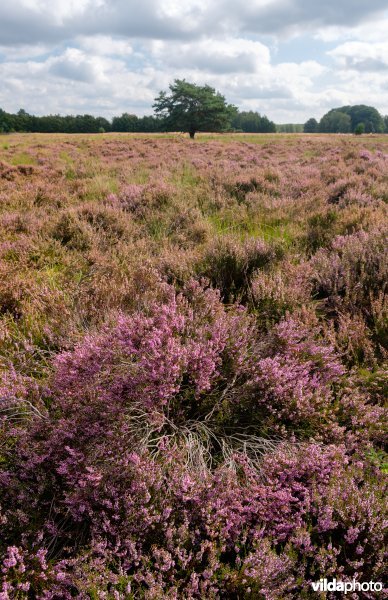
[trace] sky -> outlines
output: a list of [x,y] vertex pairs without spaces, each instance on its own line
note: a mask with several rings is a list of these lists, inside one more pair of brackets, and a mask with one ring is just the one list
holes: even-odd
[[384,115],[388,114],[388,0],[22,0],[0,0],[0,107],[9,112],[23,108],[32,114],[90,114],[110,117],[123,113],[152,114],[153,99],[176,78],[199,84],[209,84],[242,110],[256,110],[278,123],[302,123],[311,117],[319,118],[331,108],[349,104],[371,104]]

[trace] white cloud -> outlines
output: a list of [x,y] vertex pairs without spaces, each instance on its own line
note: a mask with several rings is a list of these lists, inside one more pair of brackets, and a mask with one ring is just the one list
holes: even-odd
[[383,14],[387,9],[386,0],[339,0],[327,0],[320,2],[301,0],[276,0],[270,3],[259,0],[243,3],[232,0],[225,0],[224,8],[234,15],[236,20],[239,24],[240,30],[253,33],[284,35],[302,35],[309,31],[337,27],[347,28],[356,26]]
[[98,55],[107,56],[112,55],[127,56],[133,54],[133,49],[131,43],[126,39],[116,39],[109,36],[95,35],[97,36],[82,36],[76,39],[83,50],[92,54],[93,55]]
[[354,41],[352,42],[346,42],[338,46],[327,53],[334,58],[341,68],[359,71],[388,71],[388,41],[375,43],[367,42]]
[[259,42],[240,38],[227,38],[225,39],[205,39],[188,43],[170,43],[159,41],[150,45],[151,55],[161,63],[170,67],[180,69],[197,69],[207,73],[231,73],[235,72],[246,73],[255,73],[270,63],[270,53],[268,47]]
[[50,46],[43,44],[36,44],[34,45],[26,45],[8,46],[4,46],[0,45],[0,58],[2,54],[6,60],[26,60],[40,56],[46,54],[51,51]]
[[203,36],[212,37],[226,32],[237,37],[243,32],[253,34],[270,34],[283,36],[287,33],[300,34],[339,27],[344,28],[355,27],[381,16],[387,8],[386,0],[327,0],[320,2],[301,0],[250,0],[244,3],[239,0],[217,0],[210,2],[203,0],[144,0],[140,3],[136,0],[13,0],[0,4],[0,34],[3,44],[11,44],[62,41],[78,35],[118,35],[152,39],[199,39]]
[[49,60],[46,64],[49,65],[48,74],[67,79],[93,84],[104,82],[109,82],[109,77],[105,72],[106,62],[99,57],[91,56],[90,57],[80,50],[75,48],[68,48],[63,55]]
[[[21,106],[38,114],[53,112],[89,112],[111,116],[127,110],[139,114],[150,113],[154,96],[176,77],[202,84],[208,83],[224,94],[227,100],[247,109],[258,110],[276,121],[302,122],[311,116],[319,117],[331,107],[343,104],[365,103],[375,105],[382,113],[387,113],[388,60],[386,0],[327,0],[321,3],[303,0],[216,0],[144,0],[140,3],[135,0],[14,0],[0,3],[0,107],[13,111]],[[291,54],[277,65],[269,49],[283,45]],[[303,41],[305,52],[293,55],[292,45],[284,45],[285,37]],[[322,40],[331,46],[325,55]],[[318,53],[313,45],[323,48]]]
[[67,19],[81,15],[89,9],[95,8],[99,5],[103,5],[104,0],[17,0],[13,2],[22,8],[30,10],[35,13],[46,19],[48,18],[58,24],[62,24]]
[[374,42],[383,42],[387,39],[388,21],[388,14],[386,11],[384,14],[372,17],[371,18],[356,25],[331,26],[318,29],[313,34],[315,38],[327,42],[334,42],[352,40]]

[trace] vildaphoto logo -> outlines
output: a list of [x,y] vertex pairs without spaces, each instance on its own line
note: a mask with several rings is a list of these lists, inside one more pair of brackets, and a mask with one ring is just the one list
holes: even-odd
[[384,585],[380,582],[359,582],[353,579],[352,581],[340,581],[334,578],[334,579],[330,581],[325,578],[320,580],[316,582],[312,582],[311,585],[314,591],[318,592],[335,591],[343,592],[345,594],[356,591],[362,591],[366,592],[371,591],[382,591]]

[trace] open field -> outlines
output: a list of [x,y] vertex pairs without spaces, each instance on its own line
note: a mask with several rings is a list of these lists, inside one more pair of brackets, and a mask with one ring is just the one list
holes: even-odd
[[198,135],[194,142],[180,135],[76,135],[14,134],[0,137],[0,563],[0,598],[170,599],[211,598],[282,600],[313,597],[310,584],[322,577],[383,581],[386,457],[384,452],[387,342],[387,264],[388,136],[306,135]]

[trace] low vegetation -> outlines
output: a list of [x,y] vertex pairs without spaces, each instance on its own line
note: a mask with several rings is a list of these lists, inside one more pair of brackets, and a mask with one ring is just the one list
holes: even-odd
[[387,282],[386,223],[388,144],[383,136],[354,137],[258,135],[234,137],[198,134],[195,141],[176,135],[138,137],[125,134],[86,136],[12,134],[0,148],[0,599],[217,599],[288,600],[311,597],[311,583],[323,577],[363,581],[383,581],[387,462],[384,450],[387,341]]

